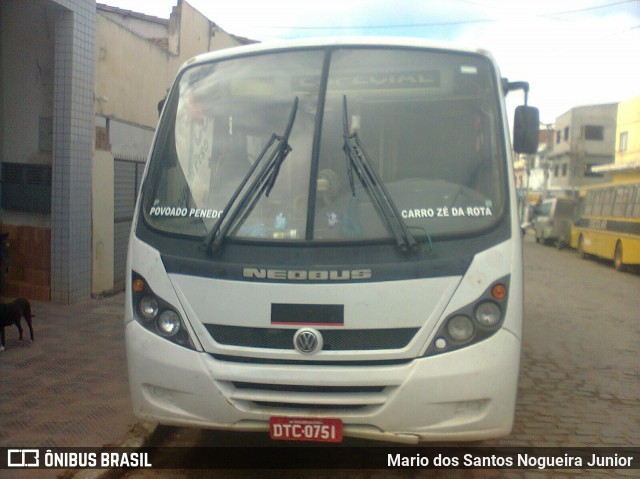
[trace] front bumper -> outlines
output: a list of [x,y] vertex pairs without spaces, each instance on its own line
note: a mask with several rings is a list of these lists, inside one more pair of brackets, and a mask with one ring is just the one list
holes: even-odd
[[520,340],[504,328],[487,340],[454,352],[392,365],[372,366],[365,365],[253,364],[220,360],[207,353],[193,351],[173,344],[151,333],[134,321],[126,324],[126,341],[132,399],[135,414],[140,418],[166,424],[241,431],[268,431],[270,416],[341,418],[344,423],[344,436],[412,443],[423,441],[459,440],[463,441],[487,439],[508,434],[512,428],[519,368]]

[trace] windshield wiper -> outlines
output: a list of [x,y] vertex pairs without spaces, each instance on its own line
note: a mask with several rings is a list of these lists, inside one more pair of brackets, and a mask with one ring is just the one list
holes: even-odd
[[[231,229],[241,220],[246,218],[251,212],[263,194],[268,197],[280,172],[280,168],[285,159],[292,149],[288,142],[295,119],[298,103],[298,97],[295,97],[286,128],[282,136],[273,133],[263,149],[233,194],[216,223],[203,241],[203,246],[212,253],[218,250]],[[262,167],[245,191],[245,187],[258,167],[263,161],[265,157],[269,157]],[[240,196],[244,189],[244,193]]]
[[345,143],[343,149],[347,158],[347,168],[352,194],[355,198],[354,170],[359,180],[374,202],[379,213],[396,240],[398,246],[402,252],[417,250],[417,243],[407,226],[384,184],[372,167],[357,132],[349,134],[348,125],[347,98],[343,95],[343,135]]

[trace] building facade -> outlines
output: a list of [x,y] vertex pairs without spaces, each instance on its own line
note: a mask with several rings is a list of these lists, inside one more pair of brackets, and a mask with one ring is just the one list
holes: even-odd
[[19,296],[65,303],[75,302],[122,286],[127,237],[139,181],[158,117],[158,104],[165,96],[179,65],[196,54],[249,42],[226,33],[183,0],[178,0],[170,19],[161,19],[97,4],[92,0],[0,0],[0,232],[9,233],[6,239],[8,256],[2,256],[3,297]]
[[159,109],[179,67],[190,58],[201,53],[241,45],[251,41],[226,33],[185,1],[179,1],[168,20],[98,4],[95,55],[95,118],[96,136],[93,183],[93,219],[92,294],[99,294],[124,288],[127,245],[138,190],[159,114]]
[[605,164],[613,163],[614,159],[617,103],[611,104],[584,106],[573,108],[555,120],[555,136],[552,149],[548,157],[548,190],[557,193],[567,193],[576,192],[580,187],[601,182],[603,178],[601,174],[594,171],[594,167]]
[[9,258],[4,258],[5,296],[23,296],[35,299],[72,302],[89,296],[91,285],[91,163],[93,152],[93,102],[95,23],[96,9],[93,0],[0,0],[0,160],[2,164],[1,222],[3,232],[7,233]]
[[640,95],[633,98],[618,103],[616,130],[615,159],[613,164],[604,165],[592,168],[596,173],[611,176],[614,182],[640,181]]

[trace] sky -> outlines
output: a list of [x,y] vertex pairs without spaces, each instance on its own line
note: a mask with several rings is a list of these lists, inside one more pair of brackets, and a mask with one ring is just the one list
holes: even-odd
[[[316,0],[186,0],[195,8],[228,33],[264,42],[319,36],[389,36],[414,37],[448,42],[458,45],[489,50],[498,63],[502,76],[530,83],[529,104],[539,108],[542,123],[553,123],[556,118],[576,106],[618,102],[640,95],[640,0]],[[97,0],[109,5],[167,19],[177,0]],[[507,102],[510,110],[523,101],[522,93],[511,93]]]

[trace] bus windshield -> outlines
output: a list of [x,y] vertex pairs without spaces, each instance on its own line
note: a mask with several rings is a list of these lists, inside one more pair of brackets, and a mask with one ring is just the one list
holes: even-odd
[[[395,47],[330,47],[268,52],[223,59],[186,68],[173,87],[153,149],[147,187],[141,206],[145,221],[157,231],[204,238],[214,229],[218,230],[236,196],[254,198],[224,231],[226,238],[268,241],[345,242],[394,239],[400,229],[417,238],[468,235],[494,226],[506,209],[506,161],[495,72],[489,60],[480,55]],[[287,138],[287,154],[270,177],[267,194],[242,195],[261,170],[254,164],[268,154],[274,138],[283,134],[296,104],[295,120]],[[347,138],[356,138],[376,179],[375,191],[383,191],[398,213],[400,225],[394,226],[351,161]]]

